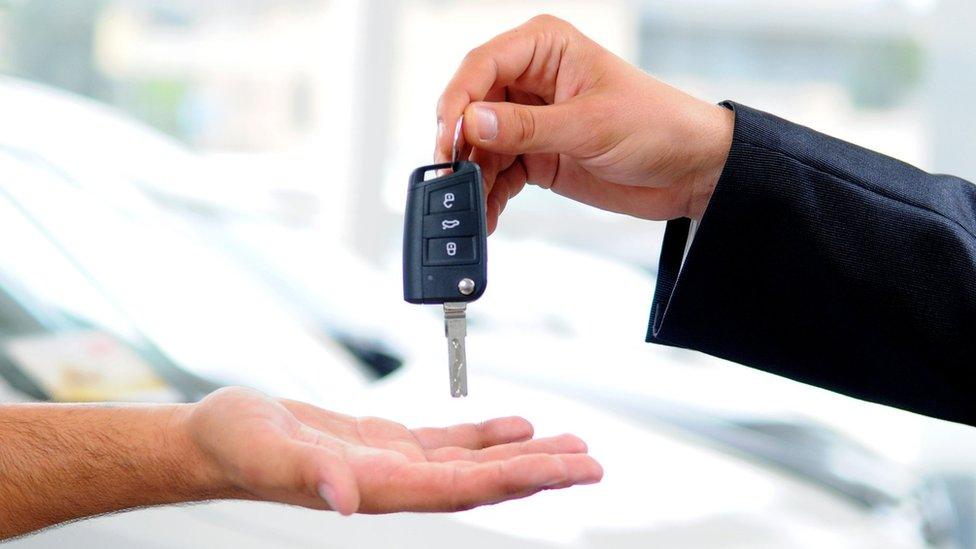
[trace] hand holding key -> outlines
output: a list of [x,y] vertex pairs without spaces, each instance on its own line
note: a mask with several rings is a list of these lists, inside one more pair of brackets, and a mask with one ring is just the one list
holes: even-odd
[[657,220],[683,217],[700,218],[723,168],[731,143],[733,116],[727,109],[701,101],[658,81],[609,52],[565,22],[550,16],[539,16],[470,52],[441,96],[438,106],[439,133],[435,153],[437,161],[449,161],[453,139],[447,130],[464,113],[464,140],[474,149],[469,158],[480,165],[485,179],[488,228],[492,232],[506,203],[529,182],[601,209]]

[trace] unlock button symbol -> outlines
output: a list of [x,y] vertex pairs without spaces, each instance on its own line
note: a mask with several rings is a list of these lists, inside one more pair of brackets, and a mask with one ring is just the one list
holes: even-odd
[[460,184],[442,189],[436,189],[431,191],[429,196],[428,213],[432,214],[453,212],[468,211],[471,209],[471,203],[472,190],[469,185],[464,184]]

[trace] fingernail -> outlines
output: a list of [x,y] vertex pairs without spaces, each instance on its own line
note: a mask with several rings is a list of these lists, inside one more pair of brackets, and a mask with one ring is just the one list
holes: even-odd
[[480,139],[487,141],[494,140],[498,134],[498,123],[497,116],[494,110],[486,106],[479,105],[474,107],[475,114],[477,122],[478,135]]
[[326,502],[331,509],[338,512],[335,495],[332,488],[326,483],[323,483],[318,486],[318,493],[321,498]]
[[437,123],[437,137],[438,141],[443,137],[445,129],[445,125],[442,119],[438,118]]

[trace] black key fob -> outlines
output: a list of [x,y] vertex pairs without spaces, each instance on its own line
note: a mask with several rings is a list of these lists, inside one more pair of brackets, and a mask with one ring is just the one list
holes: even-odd
[[[487,228],[481,171],[476,162],[462,161],[454,164],[446,163],[421,167],[413,171],[410,177],[406,207],[403,246],[403,265],[404,299],[410,303],[438,304],[448,302],[470,302],[479,298],[485,290],[487,282]],[[425,174],[454,167],[453,173],[426,180]]]

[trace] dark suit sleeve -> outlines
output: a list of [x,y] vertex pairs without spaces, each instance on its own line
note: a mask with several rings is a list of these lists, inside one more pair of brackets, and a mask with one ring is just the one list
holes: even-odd
[[956,177],[929,174],[901,162],[741,105],[726,103],[735,110],[734,138],[728,161],[682,266],[689,220],[671,220],[666,230],[647,341],[689,348],[845,394],[949,420],[976,425],[976,186]]

